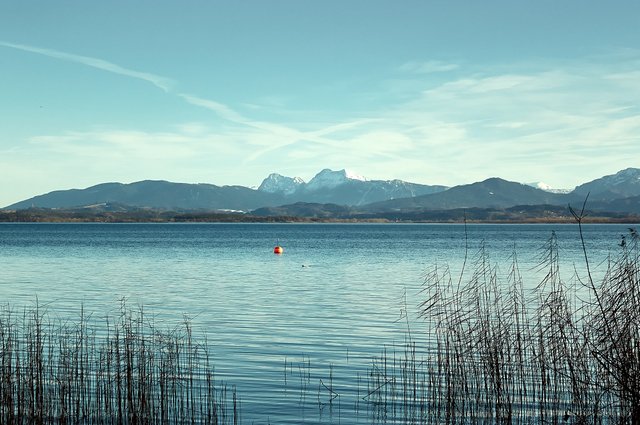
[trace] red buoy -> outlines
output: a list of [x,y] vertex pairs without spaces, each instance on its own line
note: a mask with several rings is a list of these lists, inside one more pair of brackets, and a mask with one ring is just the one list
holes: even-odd
[[279,246],[275,246],[273,251],[275,255],[276,254],[282,254],[284,250],[283,249],[282,247],[278,245]]

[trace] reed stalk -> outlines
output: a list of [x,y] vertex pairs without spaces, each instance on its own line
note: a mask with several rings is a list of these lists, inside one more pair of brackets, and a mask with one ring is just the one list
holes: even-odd
[[368,392],[363,398],[370,404],[372,422],[386,422],[389,411],[404,424],[474,424],[478,423],[523,424],[541,423],[564,424],[640,424],[640,238],[634,228],[623,236],[617,257],[611,259],[600,283],[593,276],[591,267],[585,265],[583,277],[576,273],[571,284],[562,279],[557,238],[553,232],[541,252],[538,270],[544,277],[531,294],[525,292],[516,254],[512,254],[512,264],[505,279],[501,279],[497,267],[492,266],[486,251],[482,245],[473,260],[473,271],[459,274],[469,276],[454,282],[447,267],[435,267],[426,274],[419,311],[424,320],[428,346],[420,348],[409,338],[398,360],[385,349],[380,357],[373,359],[369,375]]
[[193,340],[191,323],[186,317],[182,327],[163,331],[147,321],[143,308],[133,312],[123,301],[118,318],[107,318],[103,325],[99,325],[81,309],[76,323],[53,321],[39,304],[25,310],[19,319],[8,305],[0,308],[0,423],[9,425],[38,424],[132,424],[237,424],[239,419],[239,402],[235,390],[231,390],[231,400],[227,400],[228,390],[224,384],[215,381],[207,346]]

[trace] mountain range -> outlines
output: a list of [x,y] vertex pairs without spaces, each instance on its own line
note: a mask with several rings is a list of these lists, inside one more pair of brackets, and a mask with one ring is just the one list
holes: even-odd
[[264,216],[274,215],[324,217],[349,217],[415,213],[422,211],[438,211],[480,208],[484,209],[503,210],[519,206],[548,206],[565,207],[569,204],[579,206],[589,196],[589,209],[640,215],[640,169],[630,168],[580,185],[571,191],[552,190],[542,184],[527,185],[494,177],[475,183],[450,187],[412,183],[399,180],[369,180],[346,170],[322,170],[308,182],[296,177],[289,177],[274,173],[265,178],[257,190],[241,186],[218,186],[211,184],[190,184],[161,181],[144,181],[127,184],[117,183],[104,183],[84,189],[60,190],[41,195],[8,206],[4,209],[17,210],[35,208],[65,209],[74,208],[94,208],[112,204],[131,207],[180,211],[213,210],[250,212],[255,215]]
[[282,176],[276,173],[271,174],[263,182],[257,190],[283,196],[286,201],[297,202],[331,203],[335,204],[357,206],[393,199],[407,198],[440,192],[446,190],[447,186],[431,185],[425,185],[407,182],[400,180],[369,180],[362,176],[357,175],[347,170],[334,171],[329,169],[324,169],[317,174],[307,183],[297,177],[293,178]]
[[116,203],[139,207],[180,210],[231,210],[248,211],[258,208],[298,202],[329,203],[345,205],[361,205],[391,199],[409,197],[438,192],[448,188],[444,186],[433,186],[410,183],[399,180],[369,180],[345,170],[336,171],[324,169],[307,183],[298,177],[292,178],[274,173],[265,178],[257,190],[241,186],[218,186],[210,184],[188,184],[163,181],[144,181],[127,184],[117,183],[105,183],[83,189],[60,190],[41,195],[10,205],[6,209],[45,208],[72,208],[109,203]]

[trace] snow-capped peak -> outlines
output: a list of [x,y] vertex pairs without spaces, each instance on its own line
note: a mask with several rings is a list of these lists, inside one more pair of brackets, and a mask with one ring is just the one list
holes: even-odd
[[368,181],[365,177],[356,174],[350,171],[343,169],[338,171],[334,171],[330,169],[324,169],[311,179],[306,186],[306,190],[317,190],[323,188],[333,188],[350,181]]
[[547,191],[551,190],[553,188],[551,186],[543,182],[535,182],[533,183],[529,183],[528,185],[542,190]]
[[269,193],[282,193],[286,195],[289,195],[295,192],[300,186],[304,184],[304,180],[298,177],[292,177],[283,176],[277,173],[272,173],[266,178],[265,178],[257,190]]
[[547,192],[554,193],[568,193],[572,191],[569,189],[557,189],[553,188],[549,185],[543,182],[535,182],[531,183],[528,183],[525,185],[530,186]]
[[347,179],[353,180],[368,181],[368,179],[363,176],[354,173],[350,170],[346,169],[343,170],[340,171],[344,172],[344,174]]
[[[634,168],[629,168],[620,171],[611,177],[612,182],[613,185],[617,185],[629,182],[633,184],[638,180],[640,180],[640,169]],[[610,177],[607,176],[603,178]]]

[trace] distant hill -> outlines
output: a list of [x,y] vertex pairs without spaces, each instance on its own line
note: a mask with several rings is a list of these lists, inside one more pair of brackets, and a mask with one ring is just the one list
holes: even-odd
[[275,216],[288,216],[314,218],[338,218],[349,217],[358,213],[354,208],[342,205],[299,202],[294,204],[275,207],[266,207],[257,209],[251,212],[252,215],[264,217]]
[[104,212],[134,212],[138,209],[151,209],[182,212],[202,211],[225,212],[235,211],[252,212],[258,216],[269,217],[275,216],[329,218],[392,218],[401,215],[405,217],[447,216],[446,211],[483,210],[482,214],[495,215],[510,208],[524,206],[529,207],[517,213],[506,211],[506,216],[538,214],[544,216],[567,206],[580,207],[589,194],[587,208],[599,213],[626,214],[640,214],[640,169],[629,168],[612,175],[606,176],[578,186],[570,193],[558,193],[532,186],[493,177],[483,181],[449,188],[436,185],[424,185],[397,180],[370,180],[345,170],[334,171],[325,168],[308,183],[298,178],[287,177],[274,173],[267,177],[257,190],[241,186],[218,186],[211,184],[190,184],[148,180],[128,184],[118,183],[104,183],[84,189],[61,190],[41,195],[10,205],[6,209],[19,210],[34,208],[63,209],[91,208]]
[[574,190],[572,194],[585,197],[589,193],[589,199],[593,201],[608,201],[625,198],[640,196],[640,169],[636,168],[628,168],[612,175],[608,175],[578,186]]
[[[592,201],[590,197],[586,205],[591,209],[598,211],[606,211],[622,213],[640,213],[640,196],[627,197],[629,198],[616,199],[605,201],[598,200]],[[581,206],[576,203],[575,206]]]
[[265,179],[257,190],[241,186],[218,186],[210,184],[190,184],[148,180],[128,184],[118,183],[105,183],[83,189],[60,190],[41,195],[10,205],[7,209],[44,208],[72,208],[107,203],[116,203],[128,206],[180,210],[206,209],[211,210],[238,210],[247,211],[263,207],[268,207],[298,202],[319,203],[332,203],[342,205],[361,205],[373,202],[395,198],[415,196],[445,190],[444,186],[423,185],[396,180],[387,181],[377,180],[367,180],[344,170],[336,171],[324,169],[308,183],[298,178],[292,178],[273,173]]
[[[270,208],[261,208],[251,213],[254,217],[274,218],[295,217],[301,219],[349,220],[405,222],[461,222],[465,221],[509,223],[526,222],[530,223],[543,222],[574,222],[574,218],[571,213],[568,205],[519,205],[507,208],[460,208],[437,210],[422,209],[378,212],[366,212],[352,207],[338,206],[334,204],[317,204],[298,203]],[[587,209],[585,213],[587,221],[606,222],[626,222],[635,221],[640,218],[640,214],[616,211],[601,211],[593,209]]]
[[216,210],[247,210],[280,204],[284,201],[282,195],[262,192],[241,186],[217,186],[209,184],[189,184],[147,180],[130,184],[114,183],[107,183],[94,186],[84,189],[77,189],[57,191],[31,198],[9,206],[8,209],[25,209],[33,206],[43,208],[67,208],[106,203],[112,203],[123,204],[135,207],[143,207],[178,210],[195,210],[199,209]]
[[523,184],[508,181],[498,178],[491,178],[480,182],[454,187],[442,192],[409,198],[390,200],[367,205],[364,210],[368,212],[403,211],[424,209],[429,210],[442,210],[462,208],[506,208],[518,205],[538,205],[542,204],[557,205],[567,204],[567,195],[552,193]]

